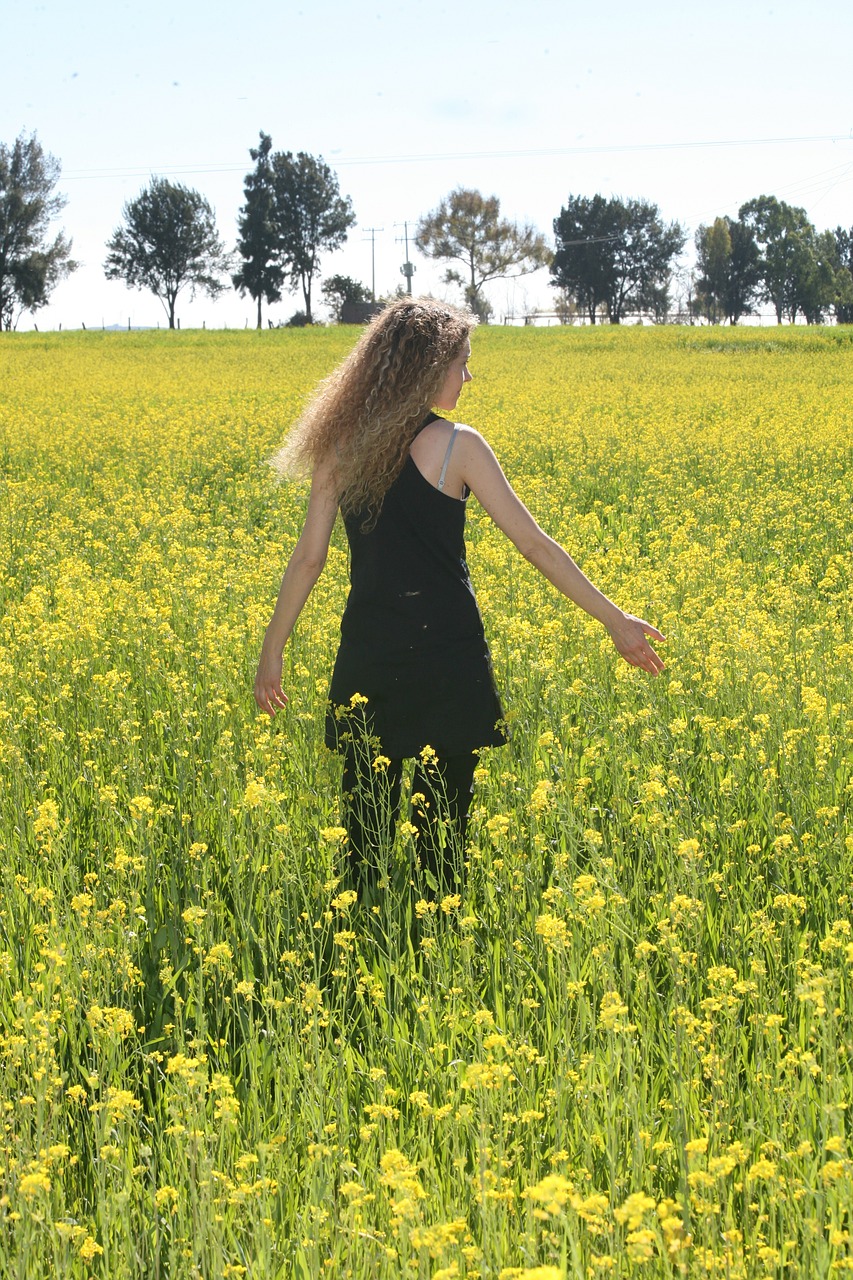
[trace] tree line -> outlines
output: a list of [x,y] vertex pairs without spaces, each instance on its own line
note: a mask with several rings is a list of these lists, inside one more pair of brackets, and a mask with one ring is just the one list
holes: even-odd
[[[281,300],[283,290],[300,291],[305,309],[293,319],[311,324],[321,256],[342,246],[356,221],[351,199],[340,192],[337,177],[324,160],[304,153],[273,151],[271,136],[261,132],[258,146],[249,149],[254,168],[246,175],[235,250],[229,252],[218,234],[213,210],[203,194],[157,176],[123,207],[121,224],[106,243],[105,276],[153,293],[163,305],[170,327],[175,327],[177,299],[182,290],[217,297],[230,286],[254,299],[260,328],[263,308]],[[657,205],[645,200],[571,195],[553,223],[554,249],[532,226],[502,219],[498,197],[459,187],[419,220],[413,241],[424,256],[447,264],[443,281],[460,286],[467,304],[485,321],[491,316],[485,285],[549,267],[559,318],[620,323],[629,315],[646,314],[662,322],[669,314],[677,261],[688,239],[682,225],[664,222]],[[695,232],[696,267],[686,280],[688,314],[715,323],[736,324],[764,303],[773,306],[778,320],[853,323],[853,227],[818,232],[803,210],[765,194],[742,204],[736,220],[722,215]],[[51,224],[67,203],[55,190],[61,167],[34,136],[20,136],[11,147],[0,143],[0,328],[11,329],[22,313],[45,305],[57,284],[80,265],[71,258],[71,243],[61,231],[51,238]],[[348,276],[332,275],[321,290],[336,319],[347,303],[373,300],[369,290]]]

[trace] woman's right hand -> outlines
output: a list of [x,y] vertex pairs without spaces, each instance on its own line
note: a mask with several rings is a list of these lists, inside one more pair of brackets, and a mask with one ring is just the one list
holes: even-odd
[[647,637],[651,636],[658,641],[665,642],[665,638],[660,631],[645,621],[633,615],[626,614],[621,612],[616,621],[607,624],[607,629],[618,652],[630,664],[640,668],[652,675],[659,675],[665,664],[649,643]]
[[258,707],[273,717],[278,708],[284,708],[287,704],[288,700],[281,687],[282,667],[282,656],[269,655],[262,649],[254,684],[254,696]]

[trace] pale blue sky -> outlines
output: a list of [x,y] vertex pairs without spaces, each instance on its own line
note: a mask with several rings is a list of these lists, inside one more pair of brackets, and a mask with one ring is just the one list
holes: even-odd
[[[36,131],[44,147],[61,160],[68,204],[61,220],[83,265],[35,318],[40,327],[156,323],[164,317],[157,299],[103,279],[104,243],[120,221],[123,202],[136,195],[153,173],[199,188],[214,205],[222,237],[233,247],[244,176],[261,128],[272,135],[274,148],[322,155],[336,170],[359,220],[344,250],[324,260],[325,273],[344,272],[371,283],[370,227],[376,227],[376,291],[395,288],[404,254],[395,238],[457,184],[500,196],[503,212],[552,236],[552,223],[569,194],[640,196],[657,202],[664,216],[695,227],[761,193],[804,206],[818,227],[853,226],[853,83],[849,67],[853,14],[849,0],[794,1],[637,4],[616,0],[604,6],[565,0],[429,3],[424,0],[226,4],[218,0],[31,2],[0,0],[0,26],[16,53],[6,55],[0,99],[0,139],[9,145],[21,130]],[[183,326],[252,324],[253,304],[231,291],[220,301],[178,299]],[[496,284],[490,293],[497,312],[551,302],[546,272],[516,283]],[[441,269],[413,254],[416,287],[454,295],[440,283]],[[287,295],[272,315],[286,318],[301,302]],[[742,140],[823,139],[709,146]]]

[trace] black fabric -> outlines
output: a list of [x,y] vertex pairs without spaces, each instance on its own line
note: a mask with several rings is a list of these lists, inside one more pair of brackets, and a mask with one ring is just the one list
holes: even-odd
[[[464,546],[465,502],[443,493],[427,481],[409,455],[400,474],[388,490],[375,526],[365,534],[361,512],[344,519],[350,550],[350,593],[341,624],[341,640],[330,687],[325,743],[332,749],[345,749],[348,737],[367,726],[382,754],[395,759],[416,756],[429,745],[443,758],[506,742],[502,711],[480,615],[470,582]],[[349,709],[354,694],[367,698],[352,722]]]

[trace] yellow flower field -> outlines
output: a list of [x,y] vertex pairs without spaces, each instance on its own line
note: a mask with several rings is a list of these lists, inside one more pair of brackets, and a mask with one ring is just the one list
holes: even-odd
[[388,890],[370,907],[345,887],[336,759],[322,748],[324,699],[346,587],[346,542],[336,529],[330,561],[284,658],[290,707],[272,723],[256,713],[250,689],[260,638],[305,507],[304,488],[276,485],[266,463],[307,392],[355,340],[351,329],[232,333],[1,335],[0,377],[0,1278],[462,1280],[561,1280],[568,1277],[828,1277],[853,1271],[853,826],[850,819],[853,662],[853,333],[849,330],[481,330],[460,415],[487,435],[525,502],[606,592],[665,632],[667,671],[655,682],[621,663],[600,628],[556,595],[470,503],[468,556],[513,734],[510,746],[481,756],[465,883],[437,901],[415,872],[407,827],[387,854]]

